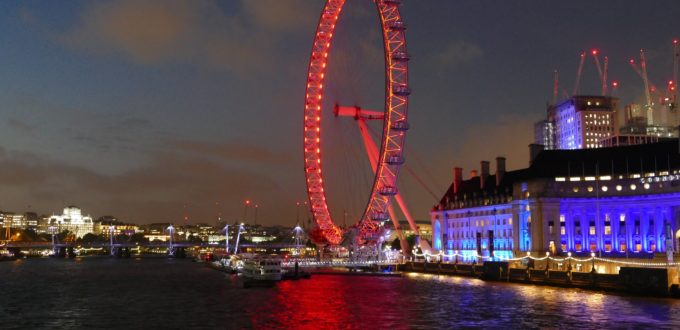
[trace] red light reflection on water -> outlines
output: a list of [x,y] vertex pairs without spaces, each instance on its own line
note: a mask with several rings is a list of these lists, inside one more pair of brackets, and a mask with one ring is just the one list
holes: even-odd
[[380,278],[359,276],[315,275],[313,280],[283,281],[277,284],[277,288],[270,306],[276,306],[276,310],[267,311],[258,315],[251,314],[251,321],[255,328],[264,328],[281,327],[297,329],[318,329],[335,328],[354,329],[378,326],[398,329],[405,327],[403,320],[410,319],[408,303],[400,297],[399,290],[395,290],[395,278]]

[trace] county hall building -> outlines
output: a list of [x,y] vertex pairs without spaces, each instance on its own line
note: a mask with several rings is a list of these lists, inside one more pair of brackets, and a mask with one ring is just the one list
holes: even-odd
[[490,162],[482,161],[480,171],[471,171],[471,175],[464,180],[462,168],[455,168],[452,185],[430,213],[432,224],[434,253],[462,254],[465,261],[513,258],[530,254],[543,257],[548,251],[553,255],[565,255],[569,252],[576,256],[594,253],[603,258],[633,258],[637,259],[666,258],[666,251],[677,251],[680,237],[680,154],[677,140],[668,140],[657,143],[606,148],[571,150],[542,150],[534,144],[529,168],[506,172],[504,157],[496,158],[496,173],[490,174]]

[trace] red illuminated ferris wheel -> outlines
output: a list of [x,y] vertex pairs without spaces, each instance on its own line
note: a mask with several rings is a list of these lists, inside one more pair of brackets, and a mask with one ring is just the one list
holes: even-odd
[[[409,127],[407,120],[408,98],[410,91],[408,83],[408,63],[409,57],[406,46],[405,33],[406,26],[402,20],[399,10],[400,0],[374,0],[381,20],[385,59],[385,106],[383,112],[363,111],[357,108],[335,107],[336,115],[350,115],[364,120],[359,121],[360,127],[365,120],[383,120],[383,126],[379,149],[375,147],[375,152],[368,151],[375,177],[367,205],[359,222],[360,237],[366,240],[376,235],[381,223],[390,219],[390,203],[393,196],[398,195],[397,182],[400,166],[404,163],[403,150],[405,134]],[[304,110],[304,163],[308,196],[313,217],[328,241],[332,244],[338,244],[342,241],[343,230],[334,223],[330,214],[325,193],[322,166],[321,125],[324,90],[324,80],[333,34],[344,4],[346,0],[327,0],[319,21],[314,40],[308,70]]]

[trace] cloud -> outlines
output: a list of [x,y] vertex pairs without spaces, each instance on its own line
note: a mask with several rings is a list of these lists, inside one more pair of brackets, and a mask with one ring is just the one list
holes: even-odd
[[175,142],[171,144],[178,150],[185,151],[194,154],[199,154],[203,156],[214,157],[220,158],[226,160],[232,160],[262,163],[279,163],[291,161],[290,155],[283,153],[278,153],[262,147],[245,143],[234,142],[220,143],[204,142],[184,140]]
[[270,30],[278,30],[293,31],[306,28],[315,22],[318,18],[318,14],[315,6],[310,6],[308,0],[291,0],[287,1],[275,0],[241,0],[241,4],[246,15],[249,16],[255,26]]
[[193,205],[192,219],[214,219],[214,201],[235,201],[231,214],[240,214],[241,206],[239,202],[244,195],[261,192],[277,194],[279,186],[272,178],[239,167],[229,166],[208,158],[185,155],[181,153],[165,152],[152,153],[150,165],[115,175],[104,175],[84,167],[65,163],[31,153],[7,151],[0,149],[0,193],[4,207],[14,208],[21,212],[23,206],[29,203],[39,212],[59,211],[65,204],[76,204],[92,215],[114,214],[123,219],[136,219],[140,223],[181,218],[182,205]]
[[[261,45],[267,45],[267,40],[251,38],[243,20],[236,16],[226,15],[221,7],[214,1],[143,1],[124,0],[107,2],[89,2],[80,16],[80,21],[64,32],[56,35],[54,39],[67,46],[103,55],[117,55],[134,63],[145,65],[160,65],[170,63],[191,63],[241,73],[257,67],[261,60]],[[252,14],[257,14],[260,10],[253,9]]]
[[471,62],[483,56],[483,50],[476,44],[460,40],[449,43],[447,47],[442,51],[433,55],[434,61],[440,65],[447,68],[454,68]]
[[33,131],[35,127],[21,120],[14,118],[8,118],[7,121],[7,126],[23,133],[29,133]]

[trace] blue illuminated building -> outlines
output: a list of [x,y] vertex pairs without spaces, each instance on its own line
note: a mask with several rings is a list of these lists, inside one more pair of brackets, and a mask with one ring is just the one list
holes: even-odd
[[[615,130],[617,126],[616,119],[616,114],[618,110],[618,99],[604,96],[589,96],[575,95],[548,109],[548,122],[554,123],[554,143],[556,149],[574,149],[597,148],[604,146],[600,141],[608,138],[617,134]],[[547,145],[546,149],[551,149],[547,144],[537,141],[537,143]]]
[[677,251],[680,237],[680,159],[677,139],[649,144],[607,148],[572,150],[546,150],[537,154],[528,168],[505,172],[505,158],[497,158],[497,171],[493,176],[489,172],[489,162],[482,162],[480,172],[463,181],[461,168],[455,168],[453,182],[448,190],[431,212],[434,245],[447,254],[460,253],[467,261],[478,260],[501,259],[525,255],[529,252],[535,255],[563,255],[570,251],[575,256],[594,253],[607,258],[664,258],[666,250]]

